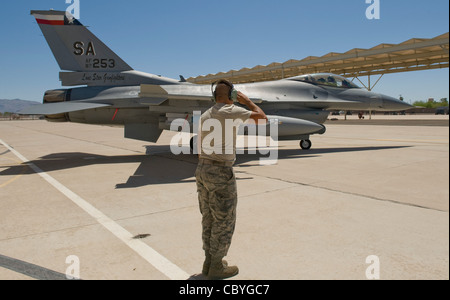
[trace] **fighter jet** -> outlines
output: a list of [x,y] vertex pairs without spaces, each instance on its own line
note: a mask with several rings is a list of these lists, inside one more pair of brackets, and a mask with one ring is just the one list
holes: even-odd
[[[44,35],[61,70],[59,77],[62,85],[71,88],[45,91],[42,105],[35,105],[20,111],[20,114],[44,115],[47,120],[53,122],[72,122],[94,124],[124,126],[124,137],[156,143],[163,130],[170,130],[172,121],[180,119],[187,121],[192,125],[194,112],[204,112],[214,104],[212,100],[212,86],[189,83],[182,76],[177,80],[134,70],[67,11],[31,11]],[[276,122],[278,126],[278,140],[300,140],[301,149],[311,149],[310,135],[323,134],[326,130],[324,123],[332,110],[347,110],[400,111],[410,109],[410,105],[394,98],[368,91],[359,87],[346,78],[333,74],[309,74],[273,81],[243,84],[236,84],[235,88],[243,92],[264,110],[269,119],[267,126]],[[270,134],[271,130],[266,130],[266,135]]]

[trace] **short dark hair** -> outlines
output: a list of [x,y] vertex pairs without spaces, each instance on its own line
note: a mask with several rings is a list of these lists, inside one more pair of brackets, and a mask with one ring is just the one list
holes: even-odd
[[231,95],[233,88],[234,90],[234,85],[229,81],[225,79],[222,79],[218,81],[212,84],[214,85],[212,86],[216,85],[216,87],[213,93],[214,98],[217,99],[217,95],[216,90],[217,92],[217,87],[220,85],[225,85],[229,87],[228,93],[228,98],[231,99]]

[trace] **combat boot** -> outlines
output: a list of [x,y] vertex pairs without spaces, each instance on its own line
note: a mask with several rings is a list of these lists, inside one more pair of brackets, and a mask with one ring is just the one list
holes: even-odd
[[[207,252],[205,250],[205,259],[203,264],[202,273],[206,278],[208,275],[211,263],[211,255]],[[228,266],[228,264],[226,260],[222,260],[223,265],[226,267]]]
[[208,276],[209,271],[211,263],[211,254],[210,256],[209,252],[205,251],[205,260],[203,264],[202,273],[204,276]]
[[226,261],[222,260],[223,257],[219,256],[221,257],[212,257],[211,259],[211,263],[208,274],[208,278],[213,279],[223,279],[232,277],[238,274],[239,270],[237,266],[231,266],[229,267]]

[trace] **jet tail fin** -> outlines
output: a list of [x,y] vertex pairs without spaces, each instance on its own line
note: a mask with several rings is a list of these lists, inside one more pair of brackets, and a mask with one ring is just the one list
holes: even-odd
[[115,72],[130,71],[134,70],[107,46],[93,34],[67,11],[36,11],[34,10],[30,12],[35,18],[61,69],[63,70],[81,72]]

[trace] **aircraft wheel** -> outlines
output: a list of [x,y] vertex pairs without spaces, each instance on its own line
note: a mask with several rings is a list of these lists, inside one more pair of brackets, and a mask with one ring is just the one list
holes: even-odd
[[192,153],[194,149],[194,146],[196,146],[197,142],[197,136],[193,136],[190,140],[190,147]]
[[300,147],[304,150],[309,150],[311,148],[312,144],[313,143],[309,140],[301,140],[300,143]]

